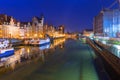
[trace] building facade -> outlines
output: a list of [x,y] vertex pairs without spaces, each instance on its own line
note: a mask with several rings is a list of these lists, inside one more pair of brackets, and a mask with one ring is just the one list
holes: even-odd
[[93,34],[93,30],[91,29],[85,29],[83,32],[83,36],[89,37]]
[[98,34],[102,36],[115,37],[120,37],[120,10],[119,9],[116,9],[112,10],[104,10],[99,13],[99,15],[95,16],[94,21],[94,25],[93,26],[95,27],[93,27],[95,35],[96,34]]
[[94,18],[94,22],[93,29],[95,34],[102,34],[103,32],[103,13],[101,12],[96,16]]
[[33,35],[31,35],[35,38],[36,37],[42,38],[43,36],[43,29],[44,21],[44,17],[42,16],[41,18],[37,17],[33,17],[32,22],[32,28],[33,32],[32,30]]
[[9,24],[3,24],[2,27],[2,38],[19,38],[20,31],[20,27],[18,26],[14,23],[14,18],[13,20],[12,16]]
[[44,38],[49,35],[51,37],[58,37],[65,36],[64,33],[64,26],[62,25],[58,27],[54,27],[53,25],[44,25],[44,18],[42,15],[41,18],[37,17],[33,17],[32,21],[30,22],[19,22],[12,17],[10,16],[4,15],[0,15],[0,38],[18,38],[22,39],[37,38]]
[[64,34],[65,30],[64,32],[65,28],[64,30],[64,25],[62,25],[58,27],[58,30],[60,34]]
[[3,34],[2,25],[0,25],[0,38],[4,37],[2,36]]

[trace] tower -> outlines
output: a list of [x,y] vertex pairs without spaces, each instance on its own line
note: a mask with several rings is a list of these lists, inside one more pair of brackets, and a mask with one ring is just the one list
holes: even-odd
[[41,22],[40,20],[42,27],[44,24],[44,16],[42,14],[41,18]]
[[10,20],[10,25],[14,25],[14,20],[12,16]]

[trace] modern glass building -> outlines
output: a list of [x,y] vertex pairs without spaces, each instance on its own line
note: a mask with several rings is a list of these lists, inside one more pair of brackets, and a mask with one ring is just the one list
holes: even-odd
[[119,9],[116,9],[112,10],[104,10],[99,13],[99,15],[95,16],[94,21],[94,33],[99,34],[103,35],[101,36],[115,37],[120,37],[120,10]]

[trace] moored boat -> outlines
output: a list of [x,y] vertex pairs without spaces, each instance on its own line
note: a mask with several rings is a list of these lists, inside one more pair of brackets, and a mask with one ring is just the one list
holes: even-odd
[[49,49],[50,47],[50,43],[47,44],[39,47],[40,51],[41,50]]
[[9,40],[2,40],[4,41],[0,41],[0,58],[7,57],[14,54],[14,49],[10,43],[9,44]]
[[5,57],[7,57],[14,54],[14,48],[6,48],[8,49],[4,49],[0,50],[0,58]]
[[29,45],[36,46],[40,46],[45,45],[50,43],[50,38],[45,38],[47,39],[38,39],[36,40],[34,39],[29,42]]

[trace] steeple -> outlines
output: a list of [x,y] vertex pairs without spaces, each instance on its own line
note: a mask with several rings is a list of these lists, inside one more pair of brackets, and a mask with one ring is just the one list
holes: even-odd
[[10,20],[10,25],[14,25],[14,20],[12,16]]
[[44,17],[42,13],[41,15],[41,24],[43,27],[44,23]]

